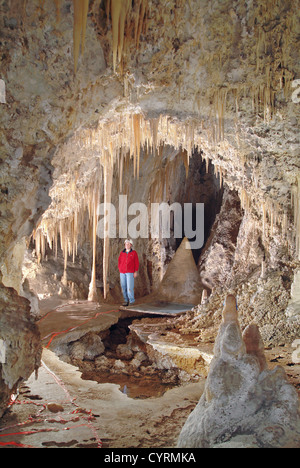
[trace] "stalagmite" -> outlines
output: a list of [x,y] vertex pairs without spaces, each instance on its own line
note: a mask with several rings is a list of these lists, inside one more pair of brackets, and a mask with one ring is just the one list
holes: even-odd
[[158,295],[163,300],[173,302],[182,302],[198,304],[201,300],[202,290],[199,274],[191,249],[189,245],[189,240],[185,237],[181,243],[168,267],[166,272],[158,289]]
[[234,295],[229,294],[226,298],[223,310],[222,312],[223,322],[225,324],[232,322],[237,322],[238,320],[238,315],[236,299]]
[[97,237],[97,229],[98,217],[97,210],[98,206],[99,196],[98,188],[97,187],[94,193],[93,206],[92,212],[93,210],[93,232],[92,230],[93,236],[93,257],[92,270],[91,283],[90,281],[88,300],[92,302],[96,302],[97,300],[96,276],[96,259]]
[[259,327],[255,324],[249,324],[243,332],[243,340],[246,346],[246,350],[247,354],[254,356],[258,359],[261,372],[267,368],[267,361],[264,352],[264,345],[259,331]]
[[109,206],[111,202],[112,181],[113,175],[113,155],[108,151],[104,160],[104,202],[105,210],[107,213],[107,225],[104,230],[103,251],[103,285],[104,299],[106,299],[108,294],[109,288],[108,281],[109,259],[110,238],[109,237],[110,211]]
[[237,314],[235,297],[230,295],[226,299],[223,314],[223,319],[215,342],[214,355],[205,384],[204,392],[195,408],[190,414],[181,431],[177,446],[179,448],[256,448],[267,447],[272,448],[285,447],[291,441],[291,447],[299,445],[298,396],[296,390],[288,381],[283,368],[279,366],[272,369],[268,369],[264,352],[264,347],[257,324],[250,324],[242,334]]

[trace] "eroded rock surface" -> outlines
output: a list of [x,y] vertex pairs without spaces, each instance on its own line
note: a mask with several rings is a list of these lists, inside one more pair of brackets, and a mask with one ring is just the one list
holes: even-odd
[[8,288],[0,287],[0,387],[0,418],[8,404],[11,395],[17,388],[19,383],[30,376],[34,370],[37,370],[40,364],[41,350],[40,335],[38,329],[30,315],[30,306],[28,300],[19,296],[13,288]]

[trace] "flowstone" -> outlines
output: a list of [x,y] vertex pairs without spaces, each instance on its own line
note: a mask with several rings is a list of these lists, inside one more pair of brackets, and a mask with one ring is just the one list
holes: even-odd
[[214,355],[210,368],[204,392],[198,404],[187,420],[179,437],[178,448],[193,448],[242,447],[272,448],[295,447],[300,446],[300,422],[298,408],[298,398],[296,390],[287,381],[284,369],[279,366],[269,371],[263,351],[263,346],[258,327],[254,324],[249,325],[244,331],[243,336],[239,323],[235,297],[230,295],[226,298],[223,314],[223,318],[215,344]]

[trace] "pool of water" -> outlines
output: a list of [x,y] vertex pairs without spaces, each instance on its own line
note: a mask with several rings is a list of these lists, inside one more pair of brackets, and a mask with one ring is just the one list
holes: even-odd
[[99,383],[112,383],[120,386],[120,391],[126,394],[129,398],[136,399],[160,398],[164,393],[175,386],[168,383],[164,384],[158,376],[149,376],[137,377],[121,374],[89,372],[84,372],[81,379],[97,381]]

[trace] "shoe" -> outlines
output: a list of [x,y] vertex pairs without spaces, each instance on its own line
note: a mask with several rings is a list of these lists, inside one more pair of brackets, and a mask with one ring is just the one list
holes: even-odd
[[122,305],[124,307],[126,307],[130,304],[128,302],[124,302]]

